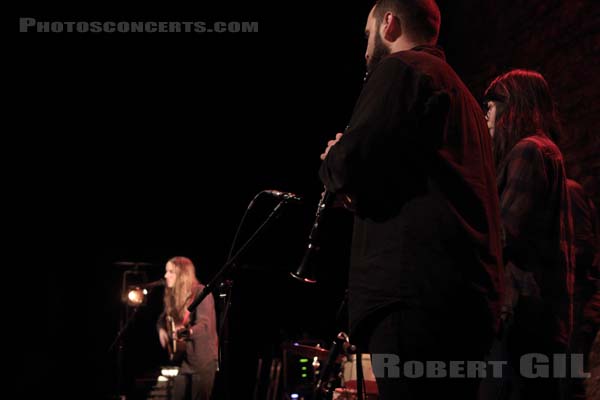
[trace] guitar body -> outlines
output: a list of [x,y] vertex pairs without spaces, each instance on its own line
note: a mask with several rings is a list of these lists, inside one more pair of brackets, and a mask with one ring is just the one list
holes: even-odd
[[181,365],[185,355],[186,351],[186,341],[178,338],[177,333],[178,328],[174,320],[171,316],[167,316],[166,319],[167,332],[169,337],[169,340],[167,344],[167,348],[169,356],[169,361],[177,365]]
[[[177,325],[174,318],[170,315],[166,315],[166,324],[168,336],[169,338],[167,346],[170,361],[175,365],[181,365],[185,357],[187,345],[187,342],[190,340],[191,328],[195,323],[196,319],[196,313],[190,314],[186,309],[183,313],[183,319],[182,324]],[[188,296],[188,302],[186,299],[186,308],[195,297],[195,291]],[[200,289],[200,287],[196,287],[196,291]]]

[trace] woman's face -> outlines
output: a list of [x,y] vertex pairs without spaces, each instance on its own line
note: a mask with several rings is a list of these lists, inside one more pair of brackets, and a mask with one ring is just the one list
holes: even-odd
[[166,273],[165,273],[164,277],[166,281],[166,286],[169,288],[174,288],[177,277],[176,272],[176,267],[170,262],[169,261],[166,265],[165,269]]
[[487,126],[489,130],[491,137],[495,136],[494,135],[495,124],[497,112],[497,105],[495,101],[488,101],[487,103],[487,107],[488,109],[485,117],[487,122]]

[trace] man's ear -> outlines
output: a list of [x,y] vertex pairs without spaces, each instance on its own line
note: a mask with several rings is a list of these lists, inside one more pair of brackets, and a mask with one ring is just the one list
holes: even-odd
[[393,42],[402,34],[402,29],[400,21],[398,17],[393,15],[391,12],[387,12],[384,16],[381,26],[382,26],[382,30],[381,34],[384,39],[388,41]]

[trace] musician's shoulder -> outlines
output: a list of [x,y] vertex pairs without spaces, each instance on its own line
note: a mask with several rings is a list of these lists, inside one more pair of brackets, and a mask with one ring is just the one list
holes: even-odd
[[206,286],[201,283],[198,283],[192,287],[192,292],[194,295],[194,296],[198,295],[204,288]]

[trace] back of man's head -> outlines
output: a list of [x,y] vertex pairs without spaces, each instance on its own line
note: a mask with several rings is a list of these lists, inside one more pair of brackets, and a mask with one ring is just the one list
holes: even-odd
[[407,36],[413,41],[417,43],[436,45],[439,34],[441,17],[439,8],[434,0],[377,0],[374,7],[374,16],[379,24],[386,12],[390,12],[400,19],[401,26]]

